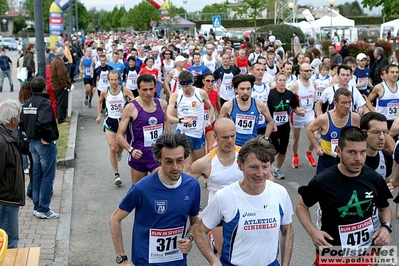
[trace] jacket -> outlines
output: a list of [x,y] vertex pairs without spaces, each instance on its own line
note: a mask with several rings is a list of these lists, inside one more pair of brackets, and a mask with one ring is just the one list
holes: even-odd
[[0,126],[0,196],[0,204],[12,206],[25,206],[25,179],[22,160],[22,155],[19,146],[18,140],[12,136],[10,131],[2,126]]
[[62,61],[59,57],[55,57],[52,61],[50,65],[50,71],[51,77],[50,79],[53,90],[58,90],[71,87],[71,82],[69,74],[66,66],[63,60]]
[[46,93],[40,93],[34,92],[32,97],[26,101],[23,105],[21,115],[21,128],[26,134],[29,139],[35,139],[39,140],[42,139],[48,142],[54,141],[59,138],[59,134],[55,117],[52,108],[51,104],[49,100],[50,95]]
[[23,67],[27,67],[28,73],[28,78],[31,77],[32,77],[32,73],[35,73],[35,65],[34,56],[32,52],[28,51],[27,50],[25,57],[24,55]]

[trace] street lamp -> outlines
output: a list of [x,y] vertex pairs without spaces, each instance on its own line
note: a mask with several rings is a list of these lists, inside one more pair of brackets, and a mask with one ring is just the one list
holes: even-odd
[[288,7],[291,11],[292,15],[292,20],[290,22],[290,26],[292,29],[292,25],[294,18],[293,10],[294,8],[294,4],[295,3],[291,2],[289,4],[288,2]]
[[3,31],[6,32],[6,26],[7,20],[6,19],[2,19],[3,27]]
[[333,39],[333,34],[332,25],[333,11],[333,7],[335,3],[335,0],[328,0],[328,4],[330,5],[331,9],[331,20],[330,27],[331,25],[330,30],[330,38]]
[[183,3],[185,11],[185,19],[187,19],[187,0],[186,0],[184,1],[183,2]]
[[22,11],[22,1],[19,1],[20,12],[19,12],[21,15]]

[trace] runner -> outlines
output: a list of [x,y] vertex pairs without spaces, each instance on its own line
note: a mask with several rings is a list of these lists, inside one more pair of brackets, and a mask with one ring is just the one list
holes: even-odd
[[[293,83],[290,90],[295,94],[299,101],[299,106],[303,109],[297,114],[291,111],[290,118],[292,125],[293,136],[292,137],[292,151],[293,149],[292,167],[296,169],[299,167],[298,145],[300,136],[300,131],[302,127],[307,128],[315,118],[315,114],[313,108],[315,100],[316,91],[314,82],[310,80],[312,73],[312,69],[310,65],[304,62],[300,67],[300,71],[301,77],[297,81]],[[310,141],[306,155],[306,157],[309,163],[312,167],[316,167],[316,162],[312,155],[313,145]]]
[[[189,157],[185,163],[185,171],[186,173],[192,163],[205,155],[205,141],[204,128],[210,128],[211,126],[214,113],[214,109],[206,91],[193,87],[193,75],[187,71],[182,71],[179,76],[179,82],[182,89],[179,90],[171,94],[167,111],[168,117],[171,123],[178,123],[176,132],[179,133],[186,134],[192,143],[192,150]],[[208,120],[204,121],[204,103],[208,109]],[[176,114],[176,107],[177,109],[177,117]]]
[[129,152],[128,160],[128,164],[131,168],[131,174],[132,184],[135,184],[149,173],[153,173],[159,169],[159,163],[154,160],[151,151],[151,146],[157,138],[166,132],[170,132],[170,124],[166,115],[167,102],[162,99],[155,98],[154,93],[156,82],[155,77],[150,74],[143,74],[138,77],[137,82],[137,90],[139,94],[138,99],[130,102],[124,109],[117,134],[117,141],[119,145]]
[[[363,131],[356,127],[351,126],[342,130],[340,134],[337,149],[337,153],[341,161],[338,165],[331,167],[314,177],[307,186],[300,187],[298,191],[301,196],[295,208],[299,220],[310,236],[317,250],[315,265],[321,265],[325,266],[336,265],[342,266],[347,264],[335,262],[326,264],[322,259],[340,258],[344,256],[321,256],[320,252],[325,253],[329,252],[324,247],[356,248],[367,248],[372,245],[381,246],[389,244],[392,230],[391,223],[391,211],[387,200],[392,196],[383,179],[373,170],[364,166],[366,155],[366,137]],[[317,229],[313,224],[310,217],[309,208],[319,202],[323,214],[321,230]],[[375,233],[372,219],[373,209],[371,204],[375,204],[379,210],[379,216],[382,225]],[[351,265],[361,266],[366,264],[360,263]]]
[[131,212],[135,210],[131,249],[132,262],[136,265],[187,265],[187,253],[191,250],[193,235],[186,226],[188,218],[192,227],[198,223],[198,215],[200,203],[200,188],[197,180],[183,173],[184,160],[189,156],[191,144],[186,135],[166,133],[158,138],[152,149],[155,158],[161,165],[160,170],[150,175],[131,187],[127,194],[113,213],[110,219],[111,234],[117,256],[115,261],[119,264],[131,265],[125,252],[123,243],[121,222]]
[[193,74],[194,80],[194,86],[198,87],[200,86],[197,86],[199,82],[200,83],[202,76],[202,74],[209,72],[211,72],[210,69],[201,63],[201,55],[198,53],[194,53],[193,56],[193,65],[188,68],[188,72],[189,71]]
[[209,68],[211,72],[214,72],[217,67],[218,67],[219,63],[217,59],[213,56],[213,52],[215,48],[215,45],[211,43],[208,43],[206,46],[206,54],[202,56],[202,60],[203,64],[204,65]]
[[138,73],[140,72],[140,68],[136,66],[136,60],[133,56],[129,56],[127,62],[128,60],[128,66],[124,68],[123,79],[123,86],[131,90],[135,98],[139,96],[139,94],[137,90],[137,83]]
[[[214,197],[200,215],[199,225],[194,230],[194,238],[198,248],[211,265],[250,265],[270,265],[280,265],[277,259],[281,251],[281,265],[286,266],[290,264],[293,243],[292,218],[293,212],[290,198],[285,188],[280,185],[265,179],[270,175],[271,165],[274,159],[274,150],[269,142],[258,136],[257,138],[249,140],[240,150],[237,157],[237,163],[243,174],[244,178],[229,185],[216,192]],[[206,235],[221,223],[223,227],[223,243],[220,261],[212,251]]]
[[[236,131],[234,123],[229,118],[222,118],[217,120],[213,134],[217,144],[215,149],[211,150],[208,154],[194,162],[190,168],[189,174],[198,179],[201,175],[207,182],[207,188],[209,192],[208,197],[208,205],[217,191],[230,184],[243,178],[243,173],[239,168],[237,162],[237,158],[239,147],[235,145]],[[220,224],[212,230],[212,235],[215,241],[215,247],[218,254],[221,254],[223,241],[222,234],[222,226]]]
[[[334,104],[335,108],[317,117],[306,129],[307,136],[315,148],[318,155],[319,155],[316,172],[316,175],[325,169],[334,165],[335,157],[337,156],[336,149],[340,132],[344,127],[355,126],[359,127],[360,123],[360,116],[356,113],[352,112],[350,108],[351,100],[352,95],[350,91],[344,88],[336,89],[334,96]],[[320,132],[321,136],[320,145],[315,136],[315,132]]]
[[222,66],[221,66],[214,71],[214,76],[217,83],[217,87],[220,95],[221,101],[221,105],[223,106],[225,102],[226,102],[235,98],[235,93],[233,87],[232,81],[234,77],[235,76],[239,74],[236,69],[230,65],[230,58],[231,56],[229,54],[225,53],[222,57]]
[[236,141],[236,145],[241,146],[248,140],[257,136],[258,134],[258,123],[259,115],[263,115],[266,118],[267,124],[266,130],[264,136],[267,141],[273,129],[274,121],[270,115],[268,107],[264,103],[257,99],[252,98],[251,96],[253,85],[255,81],[255,77],[251,75],[245,75],[239,74],[234,77],[232,82],[234,87],[234,91],[237,93],[238,97],[226,102],[222,107],[219,117],[227,117],[233,120],[236,126],[237,136]]
[[90,108],[92,107],[92,103],[91,103],[93,96],[94,92],[93,91],[93,76],[95,61],[92,56],[92,49],[88,47],[85,51],[85,55],[82,59],[79,67],[83,77],[83,80],[85,88],[85,99],[84,104]]
[[178,78],[181,72],[186,69],[183,68],[187,61],[183,56],[177,56],[175,60],[175,68],[171,71],[169,73],[165,81],[165,91],[167,102],[172,92],[173,93],[177,91],[181,89]]

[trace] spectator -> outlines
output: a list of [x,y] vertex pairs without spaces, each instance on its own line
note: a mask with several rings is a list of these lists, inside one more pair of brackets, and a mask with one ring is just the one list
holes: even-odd
[[330,64],[330,68],[333,69],[332,66],[336,64],[338,65],[342,65],[343,61],[343,59],[341,55],[337,52],[335,44],[333,44],[333,43],[329,45]]
[[321,55],[320,51],[316,48],[313,48],[311,52],[313,59],[311,62],[311,65],[315,72],[318,73],[319,71],[319,67],[322,62],[321,59]]
[[296,55],[300,53],[302,53],[302,49],[299,37],[298,37],[296,32],[294,32],[293,35],[293,39],[294,51],[294,55]]
[[345,39],[341,39],[340,43],[341,47],[340,54],[342,57],[344,61],[346,57],[350,55],[348,46],[347,45],[347,41]]
[[11,74],[12,66],[12,62],[10,58],[5,54],[5,49],[2,49],[1,51],[0,62],[0,92],[2,92],[3,86],[3,84],[5,76],[7,76],[8,80],[9,80],[10,92],[13,92],[13,83]]
[[305,57],[309,57],[311,62],[313,61],[313,56],[312,52],[314,48],[315,39],[313,37],[309,37],[307,41],[308,46],[305,51]]
[[12,136],[12,131],[15,130],[20,120],[20,109],[21,105],[18,101],[7,99],[0,103],[0,173],[0,180],[1,184],[0,189],[0,228],[4,229],[8,235],[8,248],[18,248],[18,227],[19,207],[25,205],[24,181],[24,173],[21,153],[18,140]]
[[373,53],[375,60],[371,68],[370,78],[371,78],[372,83],[373,87],[382,82],[381,73],[381,69],[385,66],[389,64],[387,59],[385,55],[384,54],[384,49],[381,47],[376,47]]
[[24,56],[23,67],[27,67],[28,73],[27,80],[30,81],[36,76],[35,71],[36,73],[35,66],[34,55],[35,49],[35,45],[31,43],[30,42],[27,46]]

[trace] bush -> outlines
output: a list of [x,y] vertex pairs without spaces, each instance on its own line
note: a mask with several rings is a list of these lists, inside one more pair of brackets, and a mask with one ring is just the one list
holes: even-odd
[[329,56],[329,50],[328,48],[330,44],[331,46],[332,42],[331,40],[323,40],[321,44],[321,48],[322,52],[321,50],[323,56]]
[[268,31],[272,30],[274,36],[283,43],[283,47],[285,51],[290,50],[291,50],[291,40],[293,36],[293,33],[296,32],[302,44],[302,45],[307,42],[306,38],[300,28],[288,25],[266,25],[259,28],[258,28],[257,32],[258,32],[264,37],[265,37]]
[[372,49],[369,43],[361,41],[356,42],[358,43],[352,43],[348,45],[348,48],[351,56],[356,58],[356,56],[360,53],[368,54],[366,53],[371,49]]
[[392,43],[388,42],[390,41],[382,40],[378,40],[377,43],[384,49],[384,53],[387,58],[391,58],[390,57],[392,54]]

